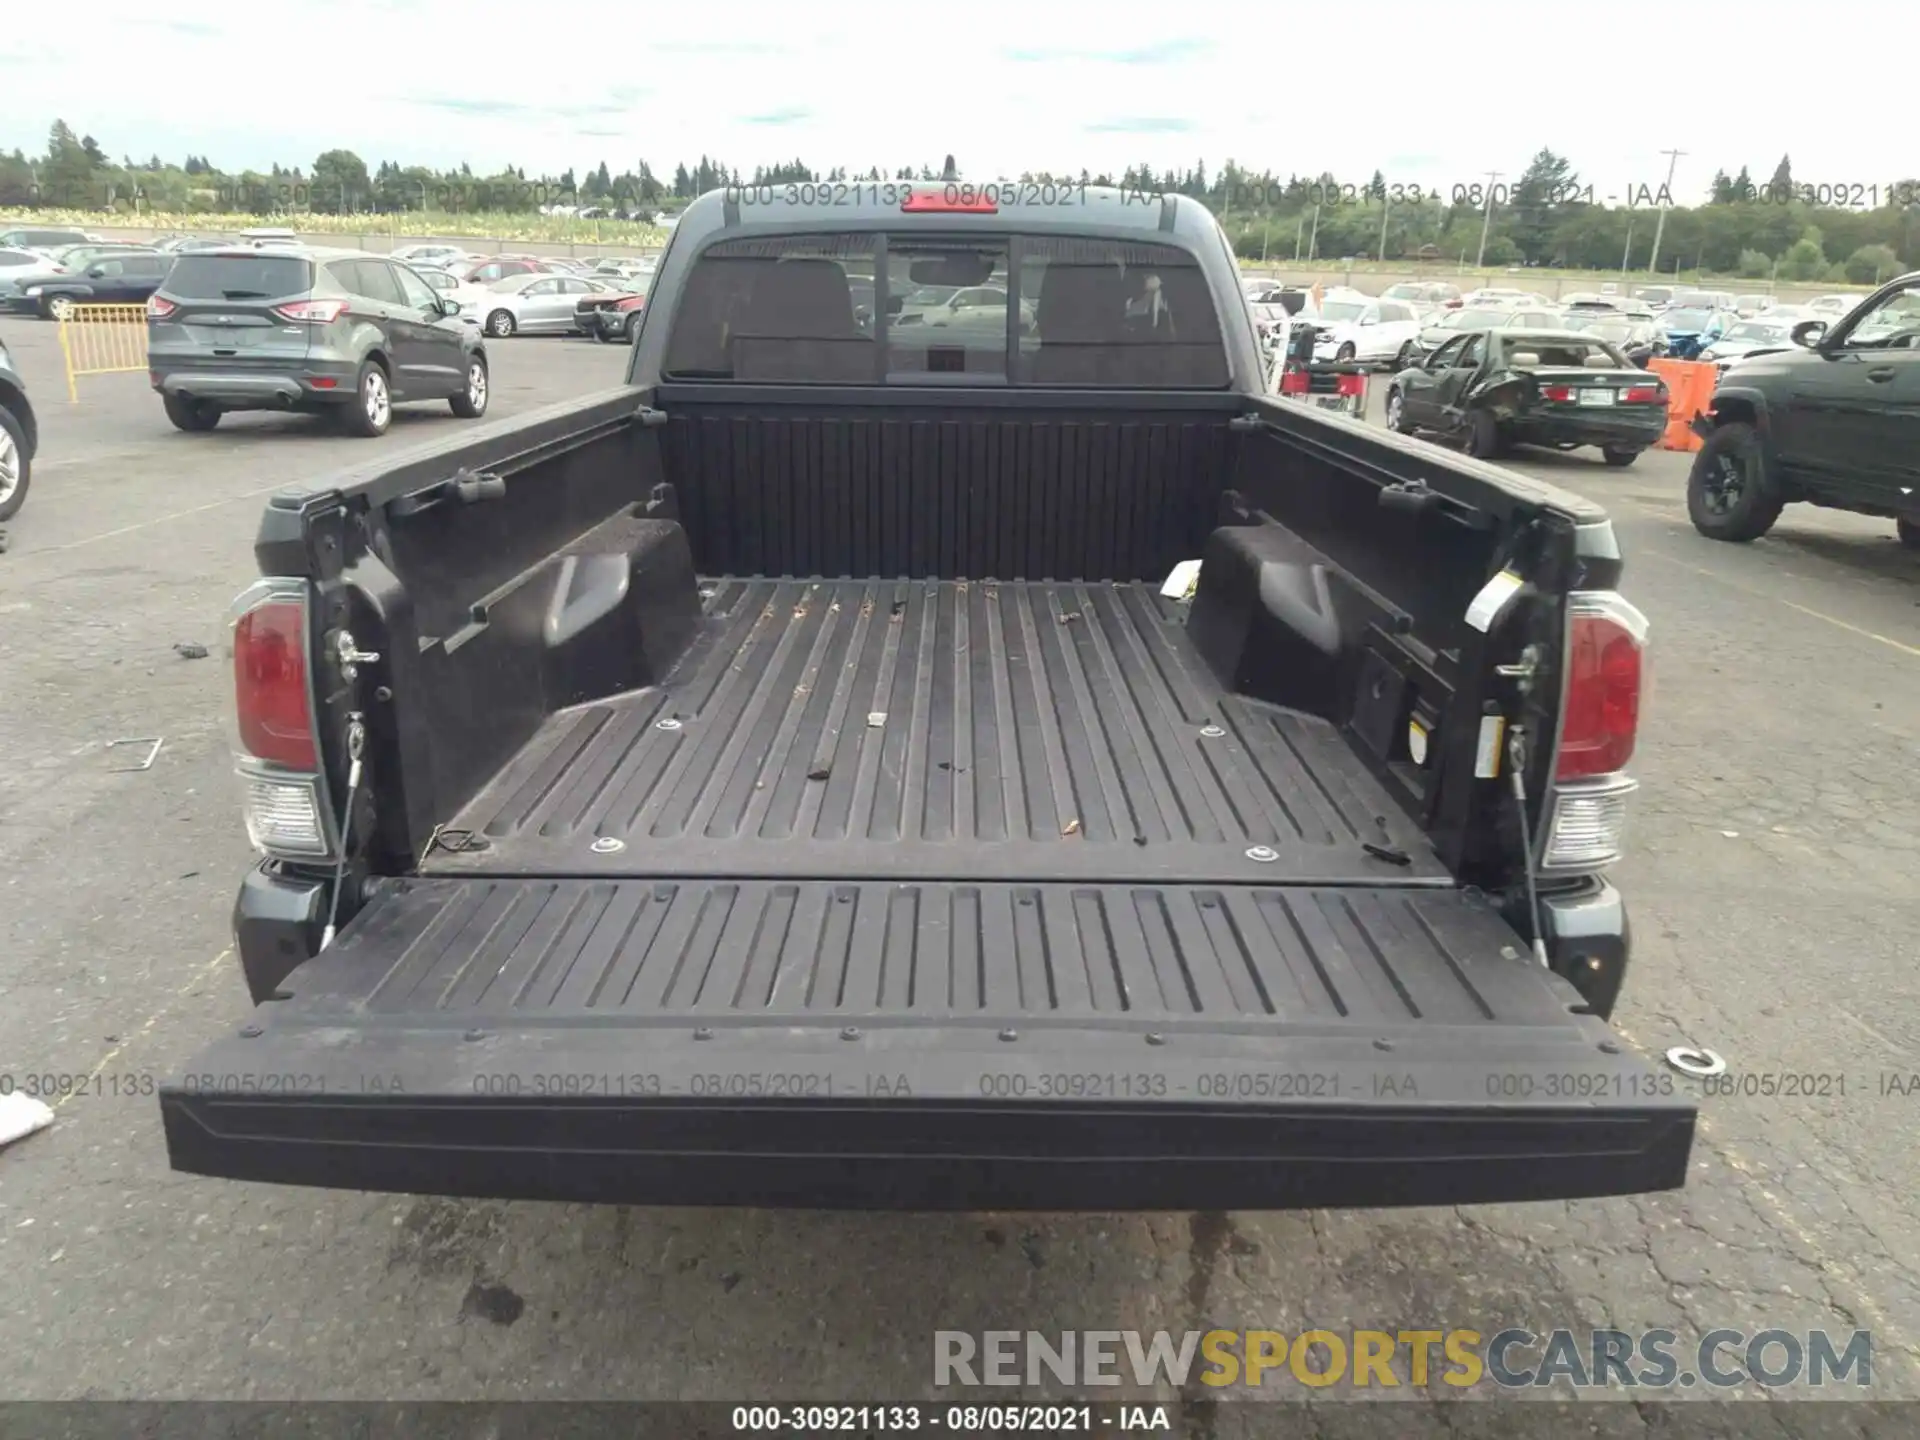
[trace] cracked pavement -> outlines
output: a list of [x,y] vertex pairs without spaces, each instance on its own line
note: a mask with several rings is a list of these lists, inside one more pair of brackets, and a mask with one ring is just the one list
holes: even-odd
[[[1652,453],[1622,472],[1583,452],[1514,462],[1608,506],[1628,562],[1627,593],[1652,618],[1654,685],[1643,719],[1631,855],[1615,875],[1633,909],[1637,950],[1617,1024],[1648,1054],[1685,1042],[1715,1047],[1753,1093],[1709,1096],[1686,1190],[1620,1200],[1385,1212],[1110,1216],[875,1216],[638,1210],[370,1196],[212,1182],[169,1172],[149,1084],[234,1023],[248,1007],[236,963],[223,956],[233,887],[249,858],[226,756],[227,678],[218,656],[226,604],[252,576],[251,541],[263,497],[277,487],[435,437],[454,423],[439,406],[403,412],[385,441],[346,442],[305,419],[233,417],[209,437],[174,434],[139,375],[85,380],[81,405],[66,404],[51,327],[0,320],[42,412],[43,458],[0,565],[0,897],[0,1070],[92,1073],[130,1093],[88,1094],[61,1106],[55,1127],[0,1153],[0,1329],[10,1398],[847,1399],[930,1395],[933,1329],[1564,1327],[1671,1328],[1686,1350],[1713,1328],[1875,1331],[1873,1399],[1920,1397],[1920,1223],[1914,1218],[1916,1093],[1883,1095],[1884,1076],[1920,1074],[1915,848],[1920,848],[1920,557],[1899,549],[1890,523],[1791,508],[1772,537],[1749,547],[1715,546],[1691,532],[1680,495],[1687,457]],[[1628,1403],[1580,1410],[1590,1434],[1895,1435],[1899,1419],[1860,1405],[1745,1406],[1734,1412]],[[494,408],[502,416],[618,380],[628,352],[572,339],[496,344]],[[1518,1434],[1515,1404],[1444,1406],[1436,1423],[1463,1436]],[[1256,1406],[1196,1406],[1194,1435],[1274,1434]],[[107,774],[103,741],[156,733],[166,740],[150,772]],[[1315,1405],[1300,1433],[1359,1434],[1361,1407]],[[1765,1075],[1816,1077],[1791,1097],[1757,1093]],[[180,659],[177,641],[212,645],[213,659]]]

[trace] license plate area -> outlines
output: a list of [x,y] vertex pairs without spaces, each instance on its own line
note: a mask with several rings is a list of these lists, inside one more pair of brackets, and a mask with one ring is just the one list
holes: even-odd
[[1611,389],[1582,389],[1578,391],[1577,400],[1581,406],[1610,407],[1616,403],[1616,392]]

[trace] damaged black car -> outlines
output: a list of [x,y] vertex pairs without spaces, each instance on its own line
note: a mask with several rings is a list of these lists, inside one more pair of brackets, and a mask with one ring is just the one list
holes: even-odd
[[1386,398],[1386,423],[1403,435],[1422,430],[1461,440],[1470,455],[1491,459],[1518,443],[1567,450],[1585,446],[1598,447],[1609,466],[1626,466],[1659,441],[1667,426],[1668,392],[1661,378],[1638,367],[1624,352],[1596,334],[1565,331],[1500,331],[1473,332],[1452,338],[1422,362],[1394,377]]

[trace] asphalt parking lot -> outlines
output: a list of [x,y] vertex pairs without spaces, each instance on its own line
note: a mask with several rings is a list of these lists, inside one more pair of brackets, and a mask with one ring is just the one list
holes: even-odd
[[[1890,523],[1794,508],[1756,545],[1716,546],[1691,531],[1681,495],[1687,457],[1654,453],[1617,472],[1591,452],[1523,456],[1515,465],[1601,501],[1615,515],[1632,597],[1653,620],[1654,687],[1641,730],[1633,852],[1616,873],[1633,906],[1637,950],[1617,1023],[1635,1046],[1711,1045],[1741,1074],[1827,1076],[1815,1096],[1710,1096],[1687,1190],[1609,1202],[1361,1213],[920,1217],[635,1210],[364,1196],[200,1181],[168,1171],[151,1085],[248,1008],[227,930],[234,885],[249,859],[226,752],[229,679],[220,657],[226,604],[253,576],[251,545],[262,499],[274,489],[432,440],[460,426],[442,404],[404,409],[381,441],[347,440],[314,419],[231,416],[210,436],[175,433],[140,375],[92,378],[69,406],[51,326],[0,320],[42,415],[43,453],[0,573],[0,1072],[95,1076],[48,1130],[0,1153],[0,1391],[13,1398],[874,1398],[928,1393],[934,1330],[1329,1326],[1670,1327],[1686,1342],[1717,1327],[1875,1332],[1874,1398],[1920,1397],[1920,1164],[1912,1143],[1920,1095],[1881,1094],[1887,1076],[1920,1075],[1920,884],[1920,557],[1899,548]],[[492,345],[496,419],[619,381],[629,352],[576,339],[521,339]],[[1804,1412],[1774,1406],[1688,1424],[1691,1434],[1797,1435]],[[162,736],[151,770],[114,774],[109,740]],[[1626,1435],[1656,1422],[1623,1404],[1605,1422]],[[207,645],[209,659],[181,659],[175,644]]]

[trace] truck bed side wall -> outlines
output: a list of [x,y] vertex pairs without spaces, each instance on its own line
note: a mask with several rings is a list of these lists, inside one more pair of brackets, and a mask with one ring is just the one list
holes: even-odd
[[[330,593],[363,646],[388,654],[393,702],[372,723],[404,806],[386,803],[375,867],[403,866],[555,710],[655,682],[699,624],[697,573],[1158,582],[1179,559],[1206,556],[1192,617],[1196,642],[1225,681],[1243,692],[1350,725],[1363,753],[1388,775],[1411,707],[1457,709],[1463,645],[1479,643],[1459,619],[1510,538],[1522,507],[1492,488],[1497,514],[1464,500],[1449,513],[1393,514],[1380,508],[1380,489],[1407,473],[1406,444],[1321,420],[1283,402],[1224,395],[1169,397],[999,395],[937,411],[910,396],[787,390],[750,397],[716,387],[664,387],[651,394],[627,390],[626,413],[658,405],[659,423],[618,422],[606,396],[560,413],[548,412],[349,494],[346,508],[365,517],[340,542],[348,562]],[[479,503],[391,504],[454,467],[504,477],[505,496]],[[1395,783],[1406,806],[1437,827],[1466,823],[1403,766]],[[1440,459],[1432,483],[1449,486],[1449,461]]]

